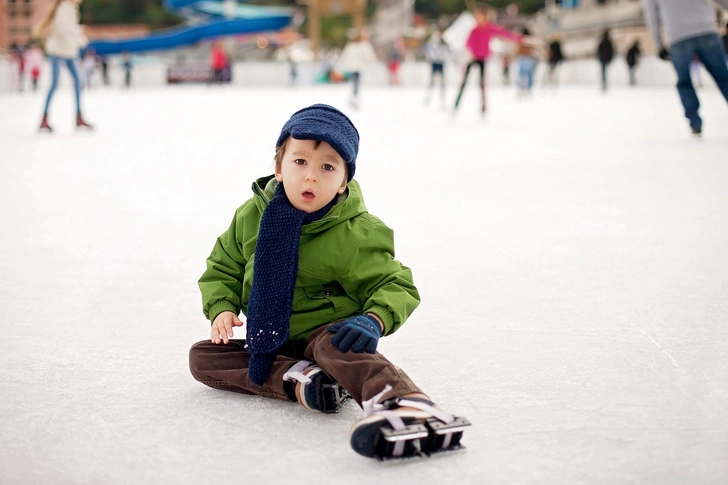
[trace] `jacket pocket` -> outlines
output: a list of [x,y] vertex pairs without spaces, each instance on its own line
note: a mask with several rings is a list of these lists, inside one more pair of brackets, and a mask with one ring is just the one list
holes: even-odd
[[321,285],[316,286],[303,288],[307,297],[312,300],[319,300],[324,299],[333,300],[339,293],[338,289],[334,287],[327,286]]

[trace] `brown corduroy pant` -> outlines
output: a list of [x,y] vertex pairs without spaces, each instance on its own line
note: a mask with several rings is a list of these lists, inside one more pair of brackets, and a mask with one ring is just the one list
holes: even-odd
[[190,370],[194,378],[200,382],[213,388],[291,401],[284,389],[283,376],[291,366],[300,360],[308,360],[314,362],[343,386],[360,406],[363,401],[370,399],[382,391],[388,383],[393,388],[381,398],[387,399],[412,393],[422,392],[404,372],[379,353],[372,354],[366,353],[343,352],[331,344],[332,334],[327,331],[327,325],[317,329],[304,341],[292,341],[284,345],[276,359],[271,372],[263,386],[257,386],[248,379],[249,353],[245,347],[245,340],[233,339],[227,344],[216,344],[208,340],[195,343],[190,350],[189,359]]

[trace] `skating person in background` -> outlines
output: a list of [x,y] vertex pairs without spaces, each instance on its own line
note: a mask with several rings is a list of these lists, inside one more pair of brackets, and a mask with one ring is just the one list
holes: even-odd
[[26,71],[30,73],[33,91],[36,91],[44,57],[43,53],[35,42],[31,42],[24,55],[25,59]]
[[547,56],[548,66],[544,81],[544,86],[551,86],[556,87],[557,83],[557,77],[556,75],[559,64],[563,62],[565,58],[562,51],[559,33],[556,32],[551,35],[551,39],[548,46]]
[[289,70],[289,84],[291,87],[295,86],[298,76],[297,62],[296,62],[293,51],[292,46],[289,44],[285,49],[286,60],[288,64]]
[[492,38],[499,37],[517,42],[522,41],[522,36],[507,30],[491,22],[493,11],[486,7],[476,7],[473,13],[476,20],[476,25],[471,32],[468,38],[466,45],[472,58],[465,69],[462,82],[456,100],[454,108],[455,113],[460,103],[466,84],[470,70],[473,66],[477,66],[480,71],[480,82],[482,102],[481,107],[481,111],[484,115],[486,111],[485,70],[487,61],[490,55],[490,42]]
[[90,49],[85,52],[83,57],[82,66],[83,77],[84,83],[84,88],[91,88],[93,75],[96,65],[96,60],[94,51]]
[[10,49],[12,62],[15,66],[15,77],[17,90],[20,92],[24,91],[26,66],[25,61],[25,51],[22,46],[12,43]]
[[[212,323],[211,338],[191,346],[189,360],[193,378],[213,388],[295,402],[315,412],[336,412],[347,392],[365,410],[365,417],[351,428],[350,442],[355,451],[367,457],[403,457],[458,448],[463,428],[470,424],[437,408],[404,372],[376,351],[379,339],[398,330],[421,301],[409,268],[394,259],[393,233],[383,222],[366,211],[361,190],[354,177],[360,136],[349,118],[333,107],[319,104],[299,110],[285,123],[276,143],[275,174],[258,179],[253,185],[253,197],[238,208],[229,229],[217,239],[200,281],[204,314]],[[238,316],[241,311],[247,316],[246,340],[233,339],[233,328],[244,325]],[[385,434],[393,429],[406,435],[403,441],[387,441]],[[443,434],[433,431],[439,424]]]
[[597,57],[601,66],[601,87],[603,92],[607,91],[608,78],[607,74],[608,68],[614,57],[614,47],[610,35],[609,29],[605,29],[597,49]]
[[[665,60],[671,60],[678,76],[677,89],[693,134],[698,135],[702,132],[702,120],[698,113],[700,104],[690,77],[690,62],[696,54],[708,72],[713,78],[724,97],[728,102],[728,68],[725,55],[715,24],[715,13],[710,0],[643,0],[646,19],[661,58]],[[662,45],[662,31],[663,21],[669,46],[669,51]],[[728,9],[728,0],[714,0],[723,7]]]
[[401,38],[396,38],[390,47],[388,58],[389,85],[400,85],[399,72],[401,65],[404,60],[404,46]]
[[639,40],[635,40],[635,41],[628,51],[626,55],[626,62],[628,66],[629,72],[629,84],[632,86],[636,85],[636,79],[635,70],[641,56],[641,52],[639,42]]
[[429,86],[426,94],[425,103],[429,104],[432,91],[435,85],[435,78],[439,76],[440,84],[440,90],[441,106],[445,108],[446,81],[445,78],[445,64],[450,56],[450,49],[447,43],[442,37],[441,31],[437,30],[432,35],[430,39],[426,44],[424,48],[424,54],[431,67],[431,74]]
[[129,53],[124,51],[122,54],[122,66],[124,70],[124,87],[128,89],[131,87],[132,74],[133,66],[133,62]]
[[535,69],[537,62],[534,50],[535,49],[524,42],[520,42],[516,51],[516,60],[518,68],[518,78],[517,82],[518,96],[521,97],[525,97],[531,94],[532,90]]
[[349,81],[352,85],[352,95],[350,99],[350,103],[352,107],[357,108],[360,106],[359,97],[359,90],[362,73],[367,66],[377,62],[377,58],[373,48],[368,39],[368,34],[363,32],[358,35],[356,40],[348,43],[344,48],[335,66],[339,72],[347,72]]
[[106,55],[98,55],[98,59],[101,66],[102,81],[104,86],[108,86],[110,83],[108,72],[108,61]]
[[213,44],[211,52],[210,61],[211,68],[213,71],[213,83],[218,84],[222,84],[225,80],[224,73],[227,68],[229,63],[227,53],[226,53],[220,40],[216,40]]
[[510,85],[510,65],[512,60],[510,53],[505,53],[501,55],[502,69],[502,81],[505,86]]
[[81,83],[75,62],[79,55],[79,50],[87,45],[88,41],[79,22],[79,5],[82,0],[55,0],[41,21],[33,30],[33,38],[42,38],[47,35],[45,43],[45,50],[51,65],[51,72],[52,78],[44,109],[42,122],[40,126],[41,130],[53,131],[48,121],[48,114],[51,101],[58,84],[59,68],[61,63],[65,64],[73,79],[76,104],[76,126],[83,128],[93,128],[84,119],[82,115],[80,98],[81,90]]
[[726,54],[726,61],[728,64],[728,22],[725,27],[725,31],[723,36],[722,37],[723,44],[724,50],[724,54]]

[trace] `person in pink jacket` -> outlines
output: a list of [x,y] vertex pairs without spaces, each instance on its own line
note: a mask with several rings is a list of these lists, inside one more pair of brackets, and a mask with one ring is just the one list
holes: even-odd
[[473,13],[476,21],[476,25],[471,32],[467,41],[466,46],[470,52],[472,59],[468,64],[463,76],[462,83],[455,104],[454,111],[456,111],[461,100],[470,70],[474,66],[478,66],[480,70],[480,81],[482,96],[482,105],[481,110],[484,115],[486,108],[485,81],[485,65],[490,55],[490,42],[492,38],[499,37],[514,41],[519,42],[524,38],[520,35],[509,31],[490,21],[493,11],[486,7],[477,7]]

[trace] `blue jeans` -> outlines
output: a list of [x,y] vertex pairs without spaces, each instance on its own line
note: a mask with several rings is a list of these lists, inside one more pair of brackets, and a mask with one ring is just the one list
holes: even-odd
[[73,79],[74,84],[77,113],[81,114],[80,95],[80,80],[74,59],[70,59],[60,58],[52,56],[48,56],[51,66],[52,79],[45,105],[44,114],[48,113],[50,103],[58,84],[59,70],[59,66],[61,62],[65,63]]
[[356,98],[358,94],[360,81],[360,72],[351,72],[349,75],[349,79],[352,85],[352,93],[354,98]]
[[691,128],[699,130],[702,126],[702,121],[698,113],[700,104],[690,77],[690,64],[693,57],[697,56],[716,83],[726,100],[728,102],[728,68],[722,43],[717,32],[683,40],[670,46],[670,53],[674,67],[678,75],[677,89],[687,117],[690,123]]
[[523,56],[518,58],[518,87],[523,91],[531,92],[533,84],[533,80],[536,63],[535,58],[528,56]]

